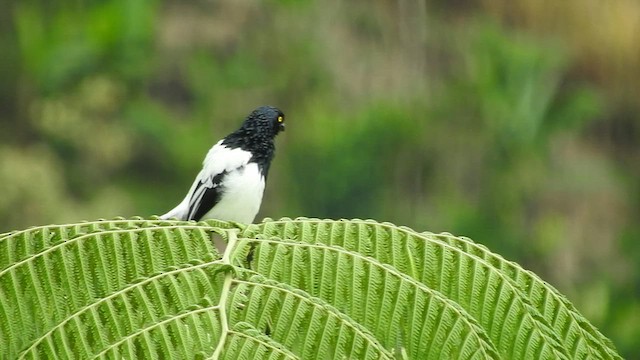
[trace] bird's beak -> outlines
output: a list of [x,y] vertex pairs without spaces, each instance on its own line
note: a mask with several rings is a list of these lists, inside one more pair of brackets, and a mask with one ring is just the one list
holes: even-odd
[[279,131],[285,131],[285,124],[283,123],[279,123]]

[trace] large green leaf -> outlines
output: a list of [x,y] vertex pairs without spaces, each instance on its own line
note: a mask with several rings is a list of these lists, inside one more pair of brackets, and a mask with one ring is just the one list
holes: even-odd
[[490,359],[556,359],[619,358],[610,342],[582,317],[564,297],[538,277],[469,240],[445,234],[420,233],[392,224],[358,220],[281,219],[248,226],[214,221],[196,223],[135,218],[41,227],[0,235],[0,353],[7,358],[124,358],[333,359],[337,358]]

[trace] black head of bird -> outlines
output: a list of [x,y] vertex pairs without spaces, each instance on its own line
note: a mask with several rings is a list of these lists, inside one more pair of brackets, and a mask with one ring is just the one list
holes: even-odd
[[257,135],[268,136],[272,138],[285,129],[283,112],[277,108],[272,106],[261,106],[251,112],[244,122],[241,128],[247,132]]

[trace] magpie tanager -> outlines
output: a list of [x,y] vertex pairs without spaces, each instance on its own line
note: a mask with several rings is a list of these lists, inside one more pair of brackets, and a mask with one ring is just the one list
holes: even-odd
[[170,211],[160,217],[163,219],[176,218],[180,220],[194,220],[215,219],[245,223],[252,223],[260,208],[268,172],[275,151],[274,138],[279,132],[284,131],[284,113],[273,106],[263,106],[254,110],[244,121],[241,127],[218,142],[210,149],[204,160],[202,168],[183,201]]

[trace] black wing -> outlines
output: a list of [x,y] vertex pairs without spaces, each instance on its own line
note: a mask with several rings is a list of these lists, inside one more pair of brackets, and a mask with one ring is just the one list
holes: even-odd
[[198,221],[220,201],[223,192],[222,179],[227,173],[225,170],[206,181],[200,181],[194,190],[189,203],[188,215],[186,220],[193,220]]

